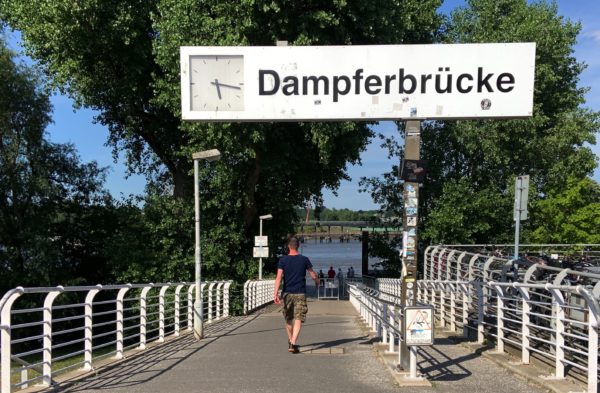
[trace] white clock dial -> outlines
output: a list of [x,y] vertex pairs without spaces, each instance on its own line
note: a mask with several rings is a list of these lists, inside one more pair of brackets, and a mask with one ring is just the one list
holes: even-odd
[[244,111],[244,79],[243,56],[239,55],[211,55],[209,56],[194,56],[190,57],[190,83],[191,111]]

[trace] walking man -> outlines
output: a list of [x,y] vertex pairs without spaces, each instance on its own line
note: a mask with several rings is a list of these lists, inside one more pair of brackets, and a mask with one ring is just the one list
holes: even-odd
[[[306,299],[306,272],[308,271],[318,290],[319,282],[319,278],[312,268],[312,264],[308,258],[298,253],[298,249],[299,243],[297,238],[294,236],[289,239],[288,244],[289,254],[279,259],[274,291],[274,300],[275,304],[280,304],[283,299],[283,313],[285,320],[285,325],[288,338],[288,351],[294,353],[299,353],[299,348],[297,342],[302,325],[305,320],[308,309]],[[278,296],[282,278],[284,279],[282,291],[282,299]]]

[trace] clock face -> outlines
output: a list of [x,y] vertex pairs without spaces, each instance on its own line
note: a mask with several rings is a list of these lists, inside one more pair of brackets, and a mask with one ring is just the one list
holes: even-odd
[[210,56],[194,56],[190,57],[190,85],[191,107],[192,111],[244,111],[244,81],[243,56],[239,55],[212,55]]

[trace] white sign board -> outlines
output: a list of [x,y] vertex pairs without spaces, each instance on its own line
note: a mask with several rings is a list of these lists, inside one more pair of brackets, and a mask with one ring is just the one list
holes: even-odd
[[266,236],[255,236],[255,247],[264,247],[268,246],[268,237]]
[[254,247],[253,250],[253,257],[256,258],[268,258],[269,254],[269,251],[268,247]]
[[504,118],[532,116],[535,60],[535,43],[488,43],[483,44],[388,45],[358,46],[181,47],[181,79],[182,119],[187,120],[218,121],[310,121],[333,120]]
[[431,306],[411,306],[404,309],[405,325],[405,335],[406,345],[410,346],[425,345],[433,345],[434,339],[434,332],[433,309]]

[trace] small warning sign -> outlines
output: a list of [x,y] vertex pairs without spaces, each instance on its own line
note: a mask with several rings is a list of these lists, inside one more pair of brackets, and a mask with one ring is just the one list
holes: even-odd
[[429,345],[433,345],[434,337],[433,307],[429,306],[412,306],[404,308],[405,324],[405,341],[407,346]]

